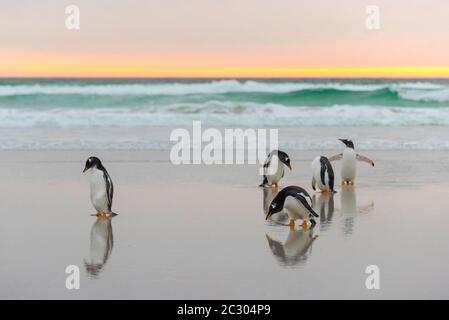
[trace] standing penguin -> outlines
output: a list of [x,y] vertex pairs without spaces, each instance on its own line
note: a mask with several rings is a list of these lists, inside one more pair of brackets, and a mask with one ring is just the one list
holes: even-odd
[[329,158],[329,161],[342,160],[341,174],[342,184],[353,184],[356,176],[356,161],[362,161],[368,163],[374,167],[374,162],[367,157],[356,153],[354,149],[354,145],[352,141],[347,139],[338,139],[346,146],[345,150],[341,153],[333,156]]
[[312,186],[313,190],[316,190],[316,187],[324,193],[330,192],[334,194],[334,172],[331,164],[328,158],[324,156],[319,156],[314,159],[312,163],[312,170],[313,174],[312,179]]
[[279,192],[272,201],[266,216],[266,220],[276,213],[284,209],[288,214],[290,221],[287,226],[294,227],[295,223],[295,220],[301,218],[304,222],[300,225],[304,228],[307,228],[307,219],[314,226],[316,223],[313,217],[320,217],[312,208],[312,199],[306,190],[297,186],[288,186]]
[[111,211],[113,196],[113,184],[111,179],[106,169],[102,164],[99,158],[92,156],[87,159],[83,173],[91,169],[90,188],[90,195],[92,204],[97,212],[97,216],[116,215]]
[[288,167],[291,171],[292,170],[290,158],[285,152],[278,150],[274,150],[268,155],[263,167],[264,174],[263,177],[263,182],[259,186],[264,187],[262,186],[267,186],[265,185],[278,187],[280,179],[284,176],[284,165]]

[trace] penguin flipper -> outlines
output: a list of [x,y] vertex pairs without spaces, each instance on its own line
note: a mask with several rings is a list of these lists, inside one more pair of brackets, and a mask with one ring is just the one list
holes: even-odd
[[112,180],[109,175],[105,168],[103,171],[103,175],[105,180],[106,186],[106,190],[108,205],[108,210],[112,212],[111,210],[113,197],[114,189],[113,185]]
[[325,162],[326,169],[328,176],[329,184],[329,188],[332,193],[334,193],[334,173],[332,165],[329,159],[325,158],[324,162]]
[[324,186],[326,185],[325,178],[326,171],[327,169],[326,164],[322,156],[320,163],[321,161],[320,177],[322,185]]
[[328,159],[331,163],[331,161],[341,160],[343,156],[343,154],[341,153],[336,155],[335,155],[328,158]]
[[270,165],[272,157],[274,157],[272,156],[278,152],[278,150],[272,150],[268,155],[265,161],[263,166],[264,168],[268,168],[269,164]]
[[367,157],[359,154],[356,154],[356,159],[359,161],[365,162],[373,166],[373,167],[375,166],[373,161]]
[[296,199],[298,199],[307,210],[315,217],[319,217],[319,216],[312,208],[307,201],[303,196],[297,196]]
[[260,187],[264,187],[268,182],[267,178],[266,177],[265,175],[263,181],[259,186]]

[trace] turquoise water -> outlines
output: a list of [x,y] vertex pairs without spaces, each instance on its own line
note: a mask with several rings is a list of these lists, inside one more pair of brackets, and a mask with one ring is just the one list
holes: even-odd
[[0,82],[0,102],[3,107],[13,106],[60,107],[128,107],[165,106],[177,103],[205,103],[209,101],[271,103],[289,106],[323,106],[344,105],[437,107],[448,106],[449,98],[449,82],[440,80],[427,81],[395,80],[282,80],[278,79],[264,80],[186,79],[159,80],[155,79],[19,79],[9,80],[5,79]]
[[372,125],[377,126],[390,125],[449,125],[449,80],[326,79],[135,79],[0,79],[0,127],[60,127],[171,126],[191,123],[193,115],[212,125],[268,125],[281,126],[299,123],[306,126],[333,125]]
[[20,150],[37,149],[103,149],[167,149],[171,148],[170,133],[175,127],[191,128],[193,121],[201,121],[203,128],[278,128],[280,135],[279,147],[294,150],[333,150],[341,144],[335,138],[344,136],[355,139],[358,148],[380,150],[449,150],[449,80],[349,79],[0,79],[0,149],[16,149]]

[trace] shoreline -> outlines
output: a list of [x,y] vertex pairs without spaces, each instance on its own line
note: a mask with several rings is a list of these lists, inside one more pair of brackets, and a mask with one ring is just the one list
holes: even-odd
[[[176,127],[143,127],[119,128],[0,128],[0,151],[29,150],[76,150],[80,151],[85,150],[127,150],[131,151],[154,150],[169,150],[176,142],[170,142],[170,136],[174,129],[185,129],[192,136],[192,125]],[[377,151],[386,150],[405,150],[427,151],[440,150],[449,151],[449,128],[442,126],[429,127],[425,126],[395,127],[353,127],[326,126],[320,127],[313,126],[309,127],[298,124],[298,127],[278,127],[279,146],[281,149],[302,151],[317,150],[329,151],[341,149],[341,144],[336,138],[347,137],[355,141],[357,150],[373,150]],[[215,127],[202,123],[203,131],[211,128],[218,129],[224,138],[224,128],[235,129],[237,127]],[[277,129],[274,127],[268,127],[261,126],[252,129]]]
[[[3,262],[0,266],[1,298],[119,299],[124,298],[151,299],[223,299],[230,298],[237,299],[386,298],[447,298],[449,254],[440,250],[438,244],[449,242],[446,230],[449,219],[445,211],[446,195],[449,188],[449,152],[430,153],[385,151],[367,153],[376,163],[375,169],[361,164],[354,189],[344,189],[338,184],[332,201],[315,194],[317,208],[321,215],[319,224],[313,231],[313,245],[308,244],[309,235],[300,231],[291,233],[288,228],[264,221],[264,189],[257,187],[261,180],[257,165],[189,165],[173,166],[168,160],[168,153],[163,151],[106,151],[99,154],[113,181],[115,188],[113,210],[120,214],[113,218],[111,228],[96,221],[89,198],[89,177],[81,173],[89,151],[77,151],[51,151],[0,152],[0,192],[4,195],[0,207],[0,258]],[[310,164],[316,152],[293,152],[293,168],[281,182],[281,186],[301,185],[311,192]],[[366,265],[377,264],[381,271],[381,291],[368,291],[364,286]],[[81,289],[74,293],[64,288],[66,265],[79,265],[81,277]],[[102,242],[90,237],[92,230],[113,232],[114,244],[105,261],[101,260]],[[91,275],[92,270],[99,270],[96,276]],[[416,279],[412,286],[409,279]]]

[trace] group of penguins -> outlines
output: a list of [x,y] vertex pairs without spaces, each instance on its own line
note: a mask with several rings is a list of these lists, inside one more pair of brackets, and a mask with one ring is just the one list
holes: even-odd
[[[374,162],[367,157],[357,153],[354,149],[354,144],[351,140],[345,139],[339,139],[345,146],[343,152],[328,158],[324,156],[318,156],[312,162],[312,186],[313,190],[318,190],[323,193],[335,193],[334,186],[334,181],[335,177],[331,162],[337,160],[342,160],[341,171],[341,179],[343,184],[353,184],[356,176],[356,165],[357,161],[362,161],[367,163],[374,167]],[[295,220],[302,219],[301,227],[306,230],[309,222],[312,228],[316,225],[315,218],[319,216],[313,208],[313,202],[311,197],[307,191],[303,188],[298,186],[288,186],[279,191],[270,204],[266,213],[266,220],[270,219],[273,215],[282,211],[286,212],[289,218],[289,222],[286,226],[295,227]],[[287,153],[279,150],[273,150],[268,156],[263,166],[264,174],[263,181],[260,187],[278,187],[279,182],[284,175],[284,168],[286,165],[292,171],[291,160]]]
[[[315,191],[317,188],[324,193],[335,193],[334,186],[334,173],[331,162],[337,160],[342,160],[341,173],[342,183],[349,184],[353,184],[356,176],[356,161],[362,161],[374,166],[374,162],[368,158],[355,152],[353,141],[346,139],[338,139],[347,146],[342,153],[333,156],[329,158],[322,156],[316,157],[312,163],[312,187]],[[302,227],[307,228],[309,222],[313,228],[316,223],[314,218],[319,216],[312,207],[312,199],[308,192],[303,188],[298,186],[289,186],[284,188],[275,196],[270,205],[266,214],[266,219],[283,210],[287,213],[290,220],[288,226],[294,227],[296,219],[302,219]],[[83,173],[87,171],[91,171],[90,186],[90,196],[93,207],[95,208],[99,217],[105,217],[117,215],[112,210],[112,206],[114,187],[111,179],[106,169],[99,158],[92,156],[87,159]],[[264,172],[264,179],[260,186],[267,187],[277,187],[281,179],[284,175],[284,165],[292,170],[290,157],[284,152],[279,150],[274,150],[268,156],[263,166]]]
[[[93,225],[91,233],[91,260],[85,263],[88,274],[96,278],[106,262],[112,250],[113,244],[111,218],[117,214],[112,211],[112,205],[114,189],[112,181],[106,169],[99,158],[91,156],[86,160],[84,172],[90,171],[90,198],[99,218]],[[266,220],[277,214],[272,220],[283,225],[285,215],[289,217],[290,232],[298,232],[294,227],[296,219],[302,219],[302,228],[307,230],[309,222],[311,226],[309,232],[313,232],[313,227],[316,223],[315,218],[319,216],[314,209],[313,201],[309,194],[304,188],[297,186],[289,186],[280,190],[273,198],[269,196],[265,210]],[[374,167],[374,162],[368,158],[355,152],[353,141],[345,139],[339,139],[346,147],[343,152],[331,157],[320,156],[315,158],[312,163],[312,188],[326,194],[335,194],[334,185],[335,177],[331,162],[337,160],[342,160],[341,173],[342,184],[353,184],[356,176],[356,161],[365,161]],[[264,177],[261,185],[264,189],[264,193],[275,194],[280,181],[284,175],[285,166],[292,170],[290,157],[284,151],[274,150],[268,156],[263,167]],[[296,249],[305,250],[315,240],[311,236],[300,233],[293,233],[285,245],[273,240],[267,235],[270,248],[276,256],[286,263],[290,263],[286,256],[286,251],[291,252],[291,243],[300,244],[293,252],[293,263],[298,258],[302,258],[303,254],[297,254]]]

